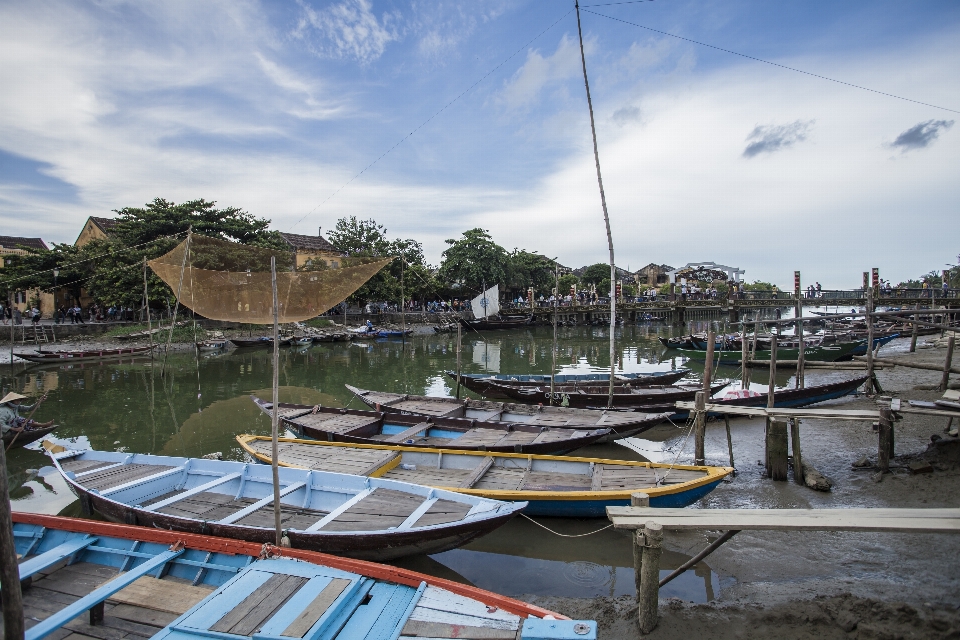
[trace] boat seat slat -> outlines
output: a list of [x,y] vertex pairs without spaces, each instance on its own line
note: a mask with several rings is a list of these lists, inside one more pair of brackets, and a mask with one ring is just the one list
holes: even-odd
[[20,579],[21,581],[56,564],[74,554],[88,547],[99,539],[96,537],[80,537],[67,541],[39,555],[27,559],[18,566]]
[[165,465],[127,464],[85,477],[78,483],[89,489],[101,490],[119,486],[130,482],[139,479],[174,469],[181,468]]
[[472,507],[470,504],[442,499],[438,499],[414,524],[414,527],[423,527],[459,521],[466,517]]
[[493,465],[495,461],[495,457],[487,456],[482,459],[481,461],[459,485],[459,488],[470,488],[474,486]]
[[432,423],[426,422],[422,422],[399,433],[392,435],[385,439],[385,442],[394,443],[398,444],[412,438],[419,433],[424,432],[433,426]]

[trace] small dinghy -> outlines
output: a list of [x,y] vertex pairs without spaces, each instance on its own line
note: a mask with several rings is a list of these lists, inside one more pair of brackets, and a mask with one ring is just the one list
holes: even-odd
[[560,614],[478,588],[400,568],[309,551],[168,530],[36,514],[13,513],[13,532],[23,593],[25,640],[40,640],[45,637],[182,639],[189,638],[303,638],[307,640],[370,638],[507,638],[561,640],[572,638],[596,639],[596,622],[569,620]]
[[[440,447],[461,450],[548,454],[569,452],[599,441],[610,434],[609,429],[599,429],[587,427],[560,429],[548,426],[501,422],[478,423],[470,419],[398,414],[317,406],[280,403],[280,419],[285,426],[302,437],[320,440],[366,444],[400,444],[423,447]],[[272,415],[272,404],[252,396],[253,401],[268,415]]]
[[[510,398],[507,395],[489,383],[494,382],[504,386],[521,387],[550,386],[552,376],[540,374],[468,374],[460,373],[459,380],[464,387],[487,398]],[[641,387],[655,385],[671,385],[692,372],[688,369],[680,369],[675,371],[640,373],[623,373],[615,376],[614,381],[617,386]],[[589,385],[608,384],[609,374],[559,374],[552,377],[554,385]],[[455,371],[444,372],[456,382],[458,377]]]
[[[728,467],[682,466],[644,462],[574,457],[487,453],[376,445],[348,445],[296,439],[281,439],[278,448],[278,464],[285,466],[323,470],[327,469],[426,485],[466,494],[508,501],[525,501],[528,505],[524,511],[528,515],[567,517],[605,517],[606,506],[629,506],[631,493],[640,491],[649,494],[651,507],[686,507],[710,492],[733,469]],[[272,462],[270,437],[242,435],[236,439],[247,453],[265,464]]]
[[[599,439],[596,443],[606,443],[641,433],[666,420],[672,412],[672,406],[665,411],[643,413],[639,412],[596,410],[507,403],[480,400],[410,395],[360,389],[349,385],[345,385],[356,397],[375,410],[403,416],[416,415],[432,418],[465,418],[481,423],[523,424],[560,429],[584,429],[592,427],[609,429],[610,433]],[[447,447],[441,442],[433,446]]]
[[201,352],[209,352],[218,351],[226,348],[227,340],[223,339],[218,339],[214,340],[207,340],[196,343],[197,349]]
[[113,349],[58,351],[38,351],[34,353],[14,353],[15,357],[35,363],[57,363],[87,361],[114,358],[124,358],[149,354],[156,345],[148,345],[148,346]]
[[12,449],[24,446],[40,439],[57,429],[59,425],[35,423],[31,421],[26,428],[19,432],[11,430],[3,434],[2,439],[3,446],[7,449]]
[[[457,547],[502,525],[525,506],[500,502],[388,480],[336,473],[280,468],[281,522],[293,547],[370,560],[388,560],[411,555],[437,553]],[[78,451],[54,447],[48,453],[74,493],[79,497],[84,513],[98,513],[113,521],[266,543],[275,540],[272,475],[270,466],[237,462],[97,451]]]
[[294,346],[306,346],[311,345],[314,341],[314,336],[299,336],[291,339]]

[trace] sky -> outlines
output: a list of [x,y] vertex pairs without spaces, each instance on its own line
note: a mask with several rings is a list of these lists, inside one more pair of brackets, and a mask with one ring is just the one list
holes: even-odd
[[[572,267],[608,260],[573,0],[356,0],[261,2],[252,0],[35,2],[0,1],[0,233],[73,243],[86,218],[161,198],[178,202],[202,197],[270,219],[275,230],[314,235],[346,215],[377,220],[394,237],[421,241],[430,264],[440,264],[446,240],[479,226],[505,247],[536,251]],[[679,267],[689,262],[713,261],[746,270],[746,278],[792,287],[794,269],[826,288],[853,288],[871,266],[895,283],[957,262],[960,251],[960,81],[960,3],[950,0],[776,3],[746,0],[661,0],[613,3],[583,0],[581,18],[603,181],[618,266],[635,270],[651,262]]]

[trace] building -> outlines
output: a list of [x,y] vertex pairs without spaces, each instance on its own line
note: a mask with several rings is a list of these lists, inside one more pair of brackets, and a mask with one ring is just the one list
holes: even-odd
[[94,240],[98,240],[107,239],[110,235],[112,229],[116,226],[117,222],[115,219],[96,217],[91,216],[87,220],[74,244],[77,247],[82,247]]
[[318,236],[312,236],[280,232],[280,235],[295,253],[297,269],[310,266],[322,261],[332,268],[337,268],[341,266],[341,260],[346,255],[337,250],[327,239],[320,235],[318,229]]
[[[38,249],[45,250],[50,249],[41,238],[35,238],[0,236],[0,268],[9,265],[10,256],[27,254],[29,249]],[[23,312],[36,303],[45,316],[53,312],[54,299],[52,294],[35,289],[17,291],[12,294],[12,304]]]
[[669,273],[675,269],[667,264],[659,264],[651,263],[635,272],[636,278],[638,284],[644,284],[647,286],[657,286],[669,282]]

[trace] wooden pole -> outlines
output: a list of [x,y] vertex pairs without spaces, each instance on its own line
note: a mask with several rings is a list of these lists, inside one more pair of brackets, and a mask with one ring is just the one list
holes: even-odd
[[457,336],[456,359],[457,385],[456,390],[456,398],[460,399],[461,379],[461,352],[462,330],[462,324],[458,315],[457,320]]
[[400,304],[402,332],[402,345],[405,346],[406,327],[405,322],[405,304],[404,281],[404,267],[405,261],[401,255],[401,299]]
[[616,358],[615,349],[616,303],[616,273],[613,241],[608,211],[603,187],[592,101],[589,87],[580,19],[579,4],[575,2],[578,24],[578,32],[583,73],[589,112],[597,176],[607,236],[610,272],[610,306],[609,341],[610,375],[608,397],[608,407],[612,407],[615,381]]
[[280,548],[282,539],[280,489],[278,463],[279,396],[278,389],[279,357],[279,307],[275,256],[271,256],[271,275],[273,302],[273,349],[272,362],[273,366],[272,377],[272,405],[271,428],[273,499],[274,511],[275,537],[275,545]]
[[640,588],[638,592],[638,620],[641,634],[648,634],[654,630],[658,623],[659,583],[660,563],[662,552],[663,531],[661,525],[651,521],[646,523],[643,529],[637,531],[637,544],[641,546]]
[[749,340],[747,334],[746,327],[742,327],[741,338],[741,362],[742,366],[741,377],[741,388],[745,390],[749,388],[749,369],[748,365],[749,357]]
[[797,320],[796,327],[796,332],[798,339],[798,359],[796,379],[796,388],[801,389],[805,387],[804,372],[805,348],[804,333],[802,315],[802,305],[798,296],[796,311]]
[[18,565],[14,539],[7,476],[7,471],[4,447],[0,445],[0,583],[3,587],[0,591],[0,599],[2,603],[5,640],[24,640],[24,615]]
[[705,465],[705,432],[706,412],[705,408],[707,392],[703,391],[698,391],[695,396],[695,434],[695,465]]
[[730,425],[729,415],[724,414],[724,418],[727,440],[729,459],[729,466],[735,469],[732,439]]
[[951,373],[952,359],[955,343],[955,334],[948,337],[947,350],[941,382],[939,388],[940,391],[944,391],[948,390],[950,371]]
[[[148,323],[148,337],[151,348],[153,345],[152,321],[151,317],[149,304],[148,285],[147,260],[144,256],[144,291],[145,311]],[[152,361],[154,353],[152,347],[150,351]]]
[[788,432],[786,420],[770,420],[767,437],[767,472],[770,479],[777,481],[784,481],[788,479]]
[[[769,367],[767,403],[767,408],[773,408],[775,404],[776,368],[777,344],[777,337],[774,333],[771,337],[771,345]],[[770,448],[770,438],[771,420],[768,416],[765,421],[765,445],[764,449],[765,457],[765,465],[769,476],[770,462],[769,454]]]
[[558,303],[560,290],[559,289],[559,264],[555,259],[555,284],[554,305],[552,324],[553,333],[552,352],[552,363],[550,385],[550,398],[549,403],[552,407],[554,403],[555,383],[557,348],[557,325]]
[[15,336],[14,329],[13,298],[11,294],[8,298],[8,307],[10,315],[10,358],[11,370],[14,366],[14,344]]
[[714,357],[716,336],[715,332],[711,329],[708,333],[708,337],[703,379],[703,391],[709,395],[712,375],[713,361]]
[[[635,587],[638,597],[641,592],[642,556],[643,547],[635,543],[633,546],[633,555],[635,574]],[[649,495],[641,492],[631,493],[631,507],[649,507]]]
[[874,386],[873,379],[875,375],[873,345],[874,337],[873,300],[873,287],[868,285],[867,290],[866,312],[867,311],[866,321],[867,325],[867,371],[868,379],[865,384],[865,392],[872,395],[874,391]]
[[878,466],[881,473],[885,473],[889,472],[889,460],[893,457],[894,453],[893,412],[889,409],[880,409],[880,415],[878,435]]
[[793,459],[794,480],[796,484],[804,485],[804,474],[801,450],[799,429],[800,425],[800,419],[795,417],[791,421],[791,444]]
[[[916,347],[918,335],[918,330],[919,326],[915,321],[912,325],[912,331],[910,347],[909,352],[913,354],[916,350]],[[917,321],[919,314],[914,314],[913,319]],[[918,312],[920,306],[918,302],[915,307]]]

